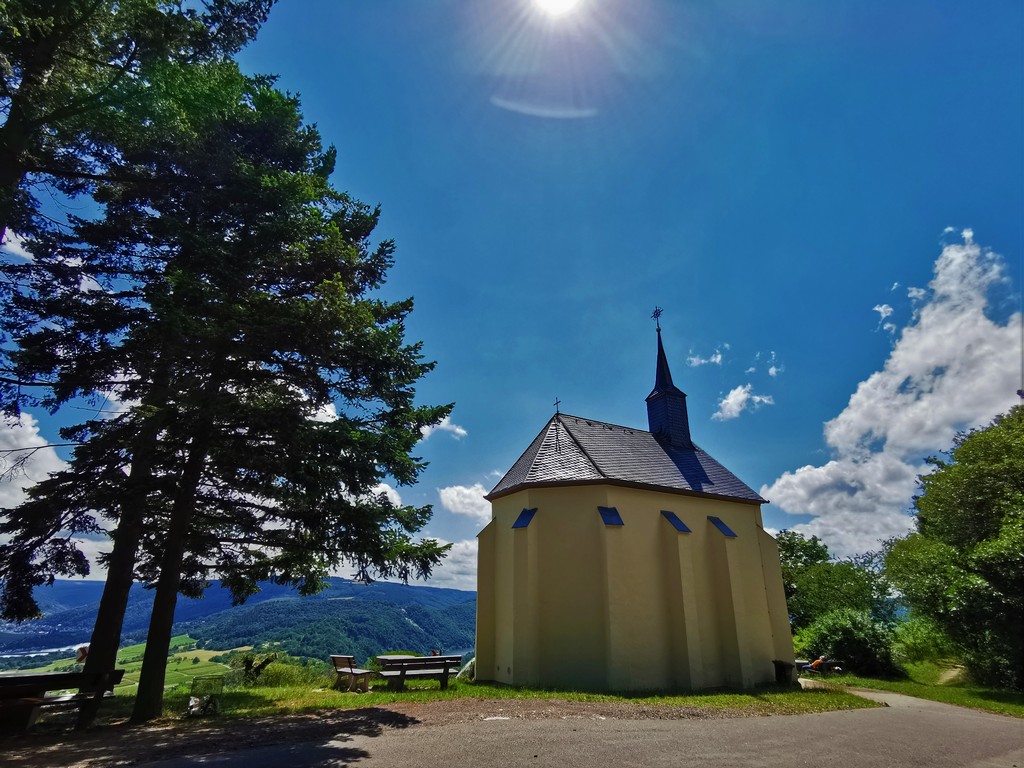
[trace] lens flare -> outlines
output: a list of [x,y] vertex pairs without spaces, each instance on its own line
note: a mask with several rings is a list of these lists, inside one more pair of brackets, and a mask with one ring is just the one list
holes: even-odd
[[575,9],[580,5],[581,0],[534,0],[536,6],[542,11],[550,16],[561,16],[569,13]]

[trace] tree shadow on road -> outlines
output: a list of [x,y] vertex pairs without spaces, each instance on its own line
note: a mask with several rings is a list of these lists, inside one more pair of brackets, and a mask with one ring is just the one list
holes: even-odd
[[354,762],[369,756],[365,750],[341,746],[357,737],[378,737],[388,730],[406,728],[421,722],[416,718],[377,706],[351,710],[326,710],[249,718],[216,717],[188,720],[164,720],[141,726],[131,726],[123,722],[100,727],[88,732],[32,733],[15,736],[0,742],[0,751],[5,752],[5,765],[14,768],[33,768],[57,765],[111,766],[224,754],[237,751],[292,744],[298,753],[300,744],[304,762],[315,756],[325,762],[329,760]]

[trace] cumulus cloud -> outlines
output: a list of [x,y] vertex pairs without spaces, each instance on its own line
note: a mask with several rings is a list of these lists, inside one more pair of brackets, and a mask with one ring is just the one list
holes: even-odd
[[456,485],[438,489],[441,503],[446,510],[455,514],[466,516],[481,524],[486,524],[491,518],[491,508],[489,502],[483,498],[487,491],[480,482],[470,486]]
[[467,431],[462,427],[452,422],[450,416],[446,416],[440,423],[434,426],[423,427],[421,433],[424,440],[428,438],[435,432],[440,431],[450,433],[454,439],[458,440],[467,436]]
[[371,490],[372,494],[377,495],[383,493],[393,505],[397,507],[402,506],[402,500],[398,491],[393,487],[385,483],[380,483]]
[[[62,468],[64,463],[52,448],[47,447],[48,441],[39,432],[38,423],[34,417],[27,413],[22,413],[18,419],[5,419],[0,422],[0,463],[0,472],[4,473],[0,486],[0,508],[9,508],[24,502],[26,489]],[[19,468],[14,467],[15,463],[27,455],[23,466]],[[25,449],[8,453],[14,449]]]
[[[429,586],[463,590],[476,591],[477,584],[478,543],[476,539],[472,539],[455,542],[446,557],[439,566],[435,567],[427,582]],[[437,539],[443,543],[450,543],[441,539]]]
[[716,420],[728,420],[736,418],[748,407],[755,408],[761,405],[774,405],[773,397],[769,395],[757,395],[752,392],[752,384],[747,384],[735,387],[720,401],[718,411],[711,416]]
[[34,256],[24,247],[24,240],[17,234],[9,230],[7,230],[3,238],[1,249],[12,255],[28,260],[32,260]]
[[912,521],[906,514],[916,488],[916,477],[927,469],[922,457],[947,449],[958,430],[983,425],[1015,403],[1021,315],[1017,313],[1001,322],[990,317],[988,299],[991,289],[1006,280],[1003,259],[974,243],[971,230],[964,230],[962,243],[945,245],[936,263],[928,292],[911,289],[910,298],[920,302],[916,313],[902,330],[882,368],[860,383],[843,411],[824,425],[824,436],[834,458],[821,466],[807,466],[784,474],[760,493],[789,513],[814,515],[812,522],[794,527],[799,532],[821,536],[837,554],[849,554],[876,547],[879,539],[908,531]]

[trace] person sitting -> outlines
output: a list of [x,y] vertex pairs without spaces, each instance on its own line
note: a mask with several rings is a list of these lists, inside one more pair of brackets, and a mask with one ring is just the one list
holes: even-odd
[[826,658],[823,654],[822,656],[810,663],[802,666],[802,671],[821,672]]

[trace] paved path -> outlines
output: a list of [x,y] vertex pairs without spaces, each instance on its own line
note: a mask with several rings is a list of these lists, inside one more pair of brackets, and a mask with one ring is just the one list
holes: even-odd
[[853,768],[888,768],[895,766],[994,768],[1024,768],[1024,720],[989,714],[889,693],[866,691],[862,694],[889,705],[883,708],[802,715],[715,720],[615,720],[609,719],[485,720],[459,724],[386,729],[378,736],[337,734],[333,740],[256,749],[148,764],[149,768],[183,768],[188,765],[215,768],[298,768],[306,766],[354,766],[370,768],[506,768],[513,766],[572,768],[691,766],[769,767],[838,766]]

